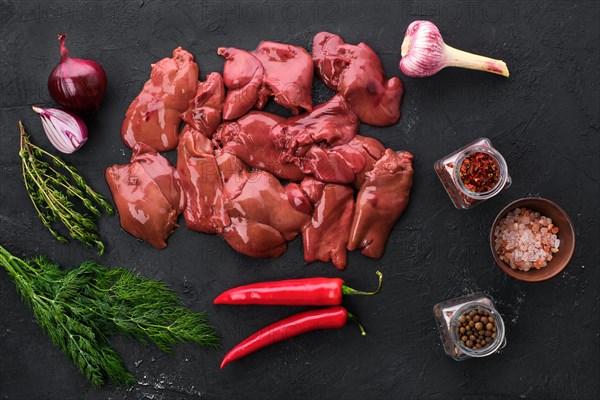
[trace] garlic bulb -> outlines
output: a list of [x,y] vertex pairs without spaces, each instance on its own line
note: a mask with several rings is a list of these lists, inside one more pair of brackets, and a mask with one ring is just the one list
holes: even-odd
[[429,21],[414,21],[408,27],[401,48],[402,57],[399,66],[403,73],[412,77],[425,77],[433,75],[446,67],[457,67],[484,71],[508,77],[509,73],[507,66],[503,61],[477,55],[456,49],[444,43],[439,30],[436,25]]

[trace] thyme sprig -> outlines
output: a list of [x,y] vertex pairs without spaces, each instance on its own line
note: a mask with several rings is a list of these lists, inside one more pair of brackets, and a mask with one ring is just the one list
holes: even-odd
[[37,321],[51,339],[80,370],[95,388],[102,386],[107,378],[122,386],[131,386],[135,381],[133,375],[128,371],[119,355],[110,345],[109,338],[113,335],[122,333],[143,343],[154,343],[164,352],[171,352],[174,345],[186,342],[192,342],[204,347],[213,348],[219,347],[219,340],[213,328],[208,322],[205,314],[194,312],[183,306],[177,295],[162,282],[137,276],[123,268],[108,268],[91,261],[86,261],[76,268],[66,271],[43,256],[29,261],[18,259],[0,245],[0,264],[7,270],[24,302],[31,308]]
[[[103,254],[105,247],[99,237],[96,219],[103,209],[110,215],[114,215],[114,209],[103,197],[92,189],[77,172],[76,168],[66,163],[60,158],[49,153],[32,143],[21,121],[19,121],[20,137],[20,150],[19,154],[22,160],[22,176],[29,196],[43,224],[59,242],[67,243],[68,239],[54,227],[56,222],[60,221],[66,228],[72,238],[92,247],[97,246],[99,255]],[[78,212],[74,207],[77,202],[90,212],[82,213]]]

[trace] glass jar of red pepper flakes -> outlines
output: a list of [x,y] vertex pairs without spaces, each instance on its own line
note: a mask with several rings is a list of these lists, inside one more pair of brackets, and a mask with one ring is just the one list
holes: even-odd
[[436,172],[456,208],[461,209],[467,209],[479,203],[496,195],[510,186],[511,181],[506,162],[502,156],[493,146],[490,140],[486,138],[480,138],[436,162],[435,167]]

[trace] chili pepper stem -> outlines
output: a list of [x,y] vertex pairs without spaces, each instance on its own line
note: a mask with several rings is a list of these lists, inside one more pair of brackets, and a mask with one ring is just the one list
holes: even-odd
[[342,291],[343,295],[372,295],[376,294],[380,291],[382,284],[382,280],[383,276],[381,272],[380,271],[376,271],[377,276],[378,274],[379,279],[378,286],[376,290],[371,292],[360,291],[352,288],[345,285],[342,285]]
[[364,328],[357,318],[352,314],[348,312],[347,314],[348,318],[348,320],[352,321],[357,324],[361,332],[362,337],[363,336],[366,336],[366,332]]
[[509,72],[505,62],[500,60],[478,55],[457,49],[447,45],[445,45],[444,52],[447,66],[467,68],[468,69],[478,70],[498,74],[509,78]]

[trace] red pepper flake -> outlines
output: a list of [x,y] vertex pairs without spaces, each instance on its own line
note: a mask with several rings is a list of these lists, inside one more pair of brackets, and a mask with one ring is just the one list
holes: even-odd
[[488,153],[480,152],[476,152],[467,156],[460,165],[459,175],[466,188],[472,192],[479,193],[490,191],[499,182],[500,178],[499,165],[495,158]]

